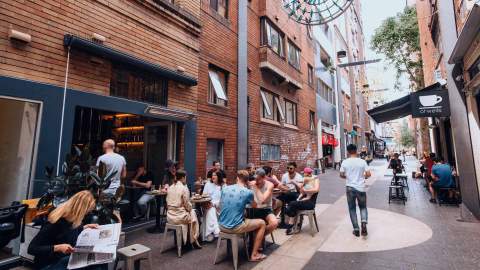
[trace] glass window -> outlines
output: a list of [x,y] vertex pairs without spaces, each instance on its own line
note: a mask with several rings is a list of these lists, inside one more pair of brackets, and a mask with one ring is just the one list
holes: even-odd
[[283,51],[283,42],[284,36],[268,19],[264,18],[262,18],[261,25],[261,45],[266,46],[268,46],[275,52],[279,55],[283,57],[284,56]]
[[214,104],[226,107],[228,103],[227,92],[227,88],[228,74],[225,72],[215,68],[211,67],[209,69],[209,81],[208,98],[208,102]]
[[288,43],[288,62],[297,69],[300,69],[300,51],[290,40]]
[[286,100],[284,100],[285,110],[285,122],[288,124],[293,125],[297,125],[297,105],[294,103],[290,101]]
[[113,65],[112,69],[110,85],[110,95],[115,96],[156,104],[164,106],[167,106],[168,80],[160,78],[151,74],[142,73],[130,70],[121,66]]
[[266,144],[262,144],[261,147],[261,160],[266,161],[273,161],[280,160],[280,146],[278,145]]
[[313,68],[309,63],[308,65],[308,84],[311,86],[313,86]]
[[310,112],[309,116],[310,122],[310,129],[311,131],[315,131],[315,128],[316,124],[315,126],[316,121],[315,116],[315,112],[311,111]]
[[210,0],[210,7],[214,10],[220,15],[225,18],[228,18],[228,0]]
[[207,161],[206,165],[207,171],[210,169],[214,161],[220,161],[220,164],[224,164],[223,160],[224,154],[224,142],[223,140],[213,139],[207,139]]
[[262,102],[261,101],[262,118],[273,120],[278,122],[281,120],[279,119],[284,119],[284,113],[281,106],[280,105],[279,97],[267,91],[262,90],[260,91]]

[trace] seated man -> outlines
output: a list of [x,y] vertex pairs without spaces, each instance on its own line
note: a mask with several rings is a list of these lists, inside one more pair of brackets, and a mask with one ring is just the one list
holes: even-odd
[[265,220],[266,224],[267,224],[265,234],[267,235],[273,232],[278,226],[278,221],[276,217],[273,212],[272,205],[272,197],[274,185],[270,182],[266,180],[266,172],[261,168],[256,170],[256,180],[249,183],[250,187],[254,192],[254,197],[256,205],[252,212],[253,218],[259,218]]
[[244,211],[248,203],[255,207],[256,205],[253,192],[247,188],[249,176],[248,172],[244,170],[240,170],[237,174],[237,183],[234,185],[227,186],[222,189],[221,197],[220,201],[221,211],[219,218],[220,231],[227,233],[238,234],[255,231],[256,232],[250,261],[259,261],[267,257],[259,252],[264,236],[266,226],[264,221],[260,219],[244,219]]
[[431,195],[430,203],[436,203],[438,192],[440,188],[450,188],[456,186],[453,177],[452,168],[447,164],[442,164],[442,158],[436,157],[434,160],[434,164],[432,167],[432,175],[431,173],[432,181],[429,185],[429,188]]
[[[278,179],[273,173],[273,168],[269,166],[263,166],[263,170],[265,171],[266,175],[266,180],[272,183],[274,188],[277,188],[281,190],[282,186],[285,190],[288,190],[288,188],[284,187]],[[282,201],[275,198],[272,198],[272,205],[275,216],[278,216],[283,206]]]
[[403,166],[402,162],[399,158],[399,154],[397,153],[396,153],[392,156],[394,157],[390,159],[389,166],[388,168],[393,170],[394,174],[401,173],[403,172]]
[[152,185],[153,181],[153,174],[147,170],[144,165],[140,165],[137,170],[135,177],[131,180],[131,184],[135,187],[139,187],[139,189],[136,198],[138,198],[136,204],[136,208],[134,209],[136,213],[136,218],[140,218],[141,216],[145,215],[147,208],[149,202],[154,199],[154,196],[146,193],[147,191],[151,190]]
[[303,183],[303,178],[300,174],[296,172],[297,166],[296,162],[289,162],[287,165],[287,172],[282,176],[281,181],[282,185],[278,187],[285,192],[277,198],[287,205],[289,202],[294,201],[298,198],[300,189]]

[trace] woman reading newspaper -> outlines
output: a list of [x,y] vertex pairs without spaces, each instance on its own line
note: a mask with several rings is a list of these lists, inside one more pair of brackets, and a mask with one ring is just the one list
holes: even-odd
[[[93,210],[95,206],[95,200],[92,194],[88,191],[81,191],[51,212],[48,217],[48,222],[42,228],[38,234],[34,237],[29,246],[28,253],[35,256],[34,263],[36,269],[48,270],[67,269],[70,254],[74,253],[74,248],[77,238],[83,229],[89,228],[94,229],[98,227],[98,224],[89,224],[82,226],[82,222],[86,214]],[[107,264],[97,265],[82,268],[87,270],[107,269]]]

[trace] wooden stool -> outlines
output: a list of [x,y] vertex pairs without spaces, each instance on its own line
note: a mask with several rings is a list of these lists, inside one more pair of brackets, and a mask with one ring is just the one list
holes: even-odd
[[[295,218],[295,226],[294,231],[298,231],[302,228],[298,228],[299,224],[299,221],[302,216],[308,216],[312,237],[314,236],[316,232],[319,232],[318,225],[316,217],[315,210],[299,210]],[[315,224],[315,228],[314,226]],[[316,227],[316,231],[315,229]]]
[[160,252],[161,253],[163,252],[166,240],[166,238],[168,230],[174,230],[175,232],[174,236],[175,240],[175,243],[177,247],[177,253],[178,257],[181,257],[182,243],[183,238],[183,234],[182,225],[178,225],[166,223],[164,233],[161,247]]
[[222,240],[227,240],[227,250],[228,248],[228,241],[230,241],[234,267],[235,270],[237,270],[238,264],[238,242],[239,238],[243,238],[247,257],[249,260],[249,252],[247,243],[247,239],[248,237],[246,233],[238,234],[233,234],[222,232],[221,231],[218,238],[217,245],[213,264],[216,264],[217,260],[217,258],[221,243]]
[[138,262],[139,264],[140,260],[148,260],[149,262],[149,269],[152,269],[153,263],[152,265],[151,249],[145,246],[139,244],[135,244],[117,250],[117,252],[119,256],[119,260],[124,260],[125,262],[125,270],[134,270],[135,268],[135,263]]

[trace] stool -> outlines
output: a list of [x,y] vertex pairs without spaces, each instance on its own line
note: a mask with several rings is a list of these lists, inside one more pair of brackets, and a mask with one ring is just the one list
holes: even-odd
[[156,206],[156,199],[154,198],[147,203],[147,208],[145,216],[145,221],[148,221],[150,219],[151,207],[152,203],[153,204],[155,208]]
[[135,268],[135,264],[140,262],[140,260],[148,260],[149,262],[149,269],[153,269],[152,259],[151,254],[151,249],[145,246],[139,244],[135,244],[117,250],[117,252],[119,256],[119,260],[124,260],[125,262],[125,270],[134,270]]
[[175,240],[174,241],[177,247],[177,253],[178,257],[181,257],[181,253],[183,236],[182,225],[178,225],[166,223],[161,247],[160,252],[161,253],[163,252],[167,234],[168,230],[174,230],[175,232],[174,236]]
[[404,186],[402,185],[390,185],[389,188],[389,205],[391,201],[391,200],[396,199],[403,201],[404,206],[407,199],[405,195],[404,188]]
[[217,260],[217,258],[221,243],[222,240],[227,240],[227,250],[228,248],[228,241],[230,241],[234,267],[235,270],[237,270],[238,264],[238,239],[243,237],[247,257],[249,260],[249,252],[247,244],[247,240],[248,236],[246,233],[236,234],[232,234],[228,233],[220,232],[218,238],[216,250],[213,264],[216,264]]
[[[300,218],[303,216],[308,216],[312,237],[314,236],[317,231],[318,233],[319,232],[318,225],[316,217],[315,210],[301,210],[300,212],[299,210],[295,218],[296,222],[295,223],[295,227],[294,231],[297,231],[301,229],[302,228],[298,228]],[[315,224],[315,228],[314,226]],[[315,230],[316,227],[316,231]]]

